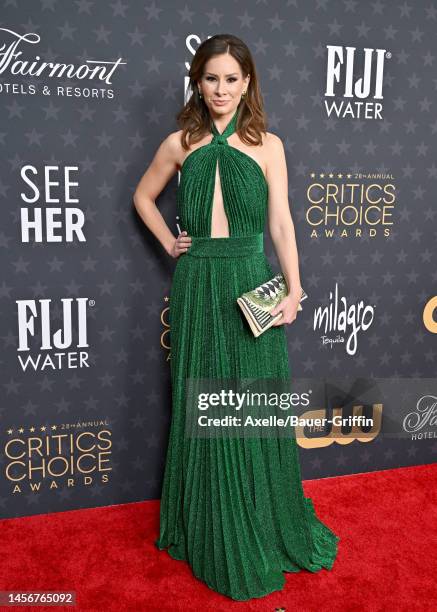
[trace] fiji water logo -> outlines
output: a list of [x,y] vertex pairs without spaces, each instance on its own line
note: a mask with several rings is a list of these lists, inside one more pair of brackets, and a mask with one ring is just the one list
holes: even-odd
[[355,355],[358,347],[358,333],[368,330],[374,319],[374,307],[370,305],[365,305],[363,299],[356,304],[348,304],[347,300],[344,296],[339,299],[338,292],[338,282],[335,285],[335,292],[329,292],[329,304],[323,307],[319,307],[314,310],[313,325],[313,330],[324,330],[321,339],[323,345],[329,344],[332,350],[333,344],[345,344],[346,351],[350,355]]
[[[23,371],[28,369],[36,371],[48,369],[89,368],[89,348],[87,326],[88,307],[96,305],[94,301],[87,298],[61,298],[61,305],[52,303],[52,299],[26,299],[16,300],[17,308],[18,336],[18,359]],[[61,318],[61,325],[55,321]]]
[[344,118],[348,117],[360,119],[382,119],[383,103],[376,100],[383,100],[383,91],[385,60],[393,55],[385,49],[364,48],[357,59],[355,47],[346,47],[334,45],[326,45],[327,49],[326,83],[325,98],[342,98],[344,99],[330,101],[325,99],[325,108],[328,117],[334,115],[338,118]]

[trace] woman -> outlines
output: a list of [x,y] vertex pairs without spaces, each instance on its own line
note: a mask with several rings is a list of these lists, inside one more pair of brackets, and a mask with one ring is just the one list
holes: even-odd
[[[171,257],[178,258],[172,284],[169,316],[171,340],[172,416],[161,503],[158,549],[167,549],[172,558],[188,561],[196,577],[204,581],[209,587],[236,600],[245,600],[283,589],[285,581],[283,571],[296,572],[303,568],[313,572],[333,566],[339,537],[317,519],[310,499],[304,497],[295,438],[268,438],[187,437],[184,427],[187,379],[256,378],[290,378],[285,326],[295,320],[301,292],[294,229],[288,205],[287,172],[283,145],[279,137],[265,131],[265,117],[255,69],[248,47],[233,35],[216,35],[202,43],[194,56],[189,74],[192,96],[177,117],[182,129],[167,136],[135,191],[134,202],[138,213]],[[236,298],[272,278],[273,273],[263,250],[263,231],[267,217],[269,229],[289,291],[272,313],[283,313],[277,324],[255,339],[237,304]],[[178,169],[181,173],[177,201],[183,231],[175,238],[156,207],[155,199]]]

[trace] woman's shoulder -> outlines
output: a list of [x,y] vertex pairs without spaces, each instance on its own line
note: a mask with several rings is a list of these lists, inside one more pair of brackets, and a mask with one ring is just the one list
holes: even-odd
[[189,146],[187,149],[182,146],[182,138],[183,130],[181,129],[169,134],[165,140],[166,145],[169,152],[172,156],[178,167],[181,168],[188,156],[197,149],[203,147],[211,142],[211,133],[205,133],[201,139],[196,142],[195,146]]
[[277,150],[283,148],[283,143],[280,137],[273,133],[269,132],[265,132],[263,135],[263,148],[268,152]]
[[181,129],[175,131],[168,134],[161,143],[160,147],[165,153],[167,157],[171,158],[175,165],[180,166],[182,160],[184,156],[184,151],[181,139],[182,131]]
[[269,132],[264,132],[262,135],[262,144],[260,148],[260,153],[262,160],[265,173],[267,175],[271,166],[277,164],[278,160],[282,158],[285,155],[284,146],[280,137],[273,133]]
[[182,148],[181,140],[182,130],[178,130],[168,134],[163,141],[163,145],[174,152]]

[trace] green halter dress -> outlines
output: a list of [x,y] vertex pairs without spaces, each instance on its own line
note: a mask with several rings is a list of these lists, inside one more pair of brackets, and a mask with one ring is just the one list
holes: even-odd
[[[169,552],[172,558],[187,561],[195,575],[212,589],[236,600],[249,600],[284,588],[285,572],[298,572],[303,568],[312,572],[332,568],[337,552],[338,537],[317,518],[311,499],[304,497],[295,438],[190,438],[184,434],[186,378],[291,378],[284,325],[273,327],[255,339],[235,300],[242,294],[274,276],[263,249],[263,233],[267,215],[268,185],[261,167],[253,158],[228,144],[227,139],[237,128],[238,108],[223,133],[211,121],[212,141],[192,151],[183,163],[177,197],[181,226],[193,240],[191,246],[177,261],[170,293],[171,378],[173,407],[160,510],[160,531],[156,546]],[[210,237],[217,162],[224,209],[228,220],[229,237]]]

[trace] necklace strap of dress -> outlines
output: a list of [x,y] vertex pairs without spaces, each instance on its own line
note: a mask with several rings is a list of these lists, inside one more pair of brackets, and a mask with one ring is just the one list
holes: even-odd
[[213,135],[213,140],[212,138],[211,144],[215,143],[220,144],[227,144],[227,138],[235,132],[238,116],[238,106],[233,116],[222,133],[219,132],[213,120],[211,118],[211,131]]

